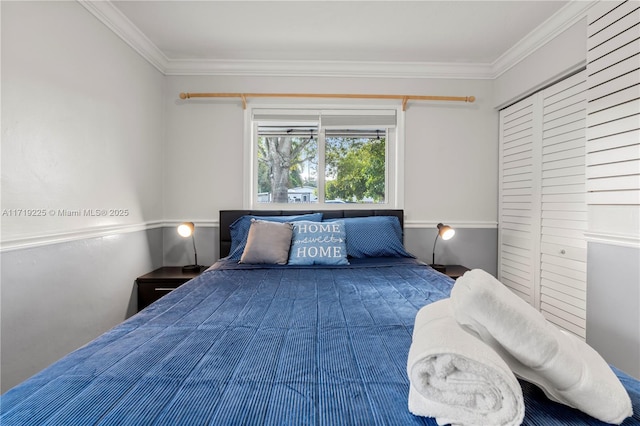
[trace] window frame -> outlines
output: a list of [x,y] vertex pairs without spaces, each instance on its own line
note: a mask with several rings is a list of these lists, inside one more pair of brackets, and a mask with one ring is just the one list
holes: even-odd
[[[250,210],[340,210],[345,208],[357,210],[384,209],[402,209],[404,205],[404,138],[405,116],[401,106],[385,104],[365,105],[330,105],[304,104],[284,102],[280,104],[247,104],[244,115],[244,123],[243,208]],[[324,161],[324,149],[320,149],[320,140],[318,150],[318,174],[322,174],[322,179],[318,176],[318,189],[319,197],[323,202],[303,203],[270,203],[258,202],[258,193],[257,122],[253,120],[255,110],[287,110],[305,112],[331,111],[333,113],[339,112],[395,110],[396,124],[394,128],[387,128],[386,148],[386,173],[385,180],[386,184],[385,203],[324,203],[324,175],[326,173]],[[324,143],[325,133],[324,128],[319,122],[318,136]]]

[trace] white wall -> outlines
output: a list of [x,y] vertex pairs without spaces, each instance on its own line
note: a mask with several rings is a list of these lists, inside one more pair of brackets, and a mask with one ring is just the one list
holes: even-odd
[[[74,2],[2,2],[2,209],[44,209],[45,217],[2,215],[2,237],[4,242],[19,238],[108,226],[134,224],[161,218],[162,187],[158,183],[161,171],[162,109],[163,77],[83,8]],[[57,211],[62,209],[129,209],[125,216],[81,217],[61,217]]]
[[[405,189],[404,197],[407,226],[434,228],[440,220],[454,226],[495,229],[497,210],[497,113],[493,108],[492,81],[483,80],[401,79],[359,78],[229,77],[173,76],[167,78],[166,104],[167,130],[164,184],[164,218],[170,221],[192,220],[207,227],[218,220],[218,210],[243,208],[243,128],[244,113],[239,99],[195,99],[183,101],[178,98],[181,92],[374,93],[474,96],[478,99],[472,104],[436,102],[409,102],[406,114],[406,130],[404,171]],[[407,245],[420,251],[415,254],[424,259],[430,259],[432,239],[425,245],[414,232],[407,236]],[[199,238],[199,251],[212,250],[203,241]],[[457,261],[474,262],[471,257]],[[495,269],[495,260],[488,267]],[[172,244],[165,251],[174,249]],[[455,260],[444,258],[443,262]]]
[[[162,235],[160,230],[146,230],[162,219],[162,161],[164,77],[77,2],[48,2],[1,2],[2,34],[2,259],[1,278],[2,390],[8,388],[118,323],[130,315],[135,277],[162,264]],[[123,216],[60,216],[59,210],[121,209],[129,211]],[[45,216],[26,216],[27,209]]]

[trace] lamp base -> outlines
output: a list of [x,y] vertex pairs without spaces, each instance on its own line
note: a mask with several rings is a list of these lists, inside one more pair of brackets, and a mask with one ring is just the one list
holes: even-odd
[[202,269],[201,265],[186,265],[182,267],[182,272],[198,272]]
[[439,272],[444,273],[446,272],[446,265],[438,264],[432,264],[428,266],[430,266],[434,269]]

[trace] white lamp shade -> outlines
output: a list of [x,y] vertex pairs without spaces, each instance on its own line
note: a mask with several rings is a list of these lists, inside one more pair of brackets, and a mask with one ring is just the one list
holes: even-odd
[[440,237],[444,240],[448,240],[452,238],[455,234],[455,230],[449,226],[448,225],[438,224],[439,233]]
[[184,237],[188,237],[192,235],[194,231],[194,224],[191,222],[184,222],[178,226],[177,230],[180,236]]
[[448,240],[452,238],[455,234],[455,230],[451,228],[450,228],[443,232],[442,237],[443,240]]

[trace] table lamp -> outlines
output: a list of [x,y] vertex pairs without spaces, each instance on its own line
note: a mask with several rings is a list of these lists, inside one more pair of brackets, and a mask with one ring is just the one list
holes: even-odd
[[184,222],[178,226],[177,230],[179,235],[185,238],[191,236],[193,244],[194,252],[194,265],[186,265],[182,267],[182,272],[187,272],[200,271],[201,267],[198,263],[197,258],[197,253],[194,234],[195,225],[191,222]]
[[448,240],[452,238],[455,234],[455,230],[451,227],[447,225],[441,224],[443,223],[438,223],[437,228],[438,228],[438,232],[435,238],[433,248],[432,262],[431,267],[440,272],[446,272],[446,266],[442,264],[435,264],[435,250],[437,241],[439,237],[444,240]]

